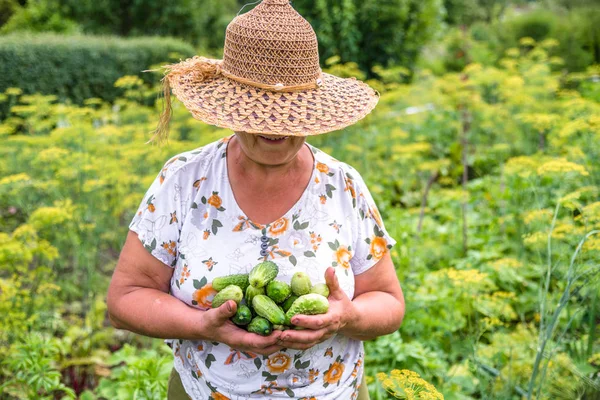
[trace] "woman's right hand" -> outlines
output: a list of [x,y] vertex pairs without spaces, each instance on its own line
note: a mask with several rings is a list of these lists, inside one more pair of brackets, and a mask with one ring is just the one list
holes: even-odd
[[282,346],[276,344],[282,331],[274,330],[268,337],[245,331],[234,324],[229,319],[235,315],[237,308],[235,301],[229,300],[219,307],[214,309],[210,309],[203,312],[202,322],[203,336],[208,340],[227,344],[232,348],[238,350],[256,353],[263,355],[270,355],[282,349]]

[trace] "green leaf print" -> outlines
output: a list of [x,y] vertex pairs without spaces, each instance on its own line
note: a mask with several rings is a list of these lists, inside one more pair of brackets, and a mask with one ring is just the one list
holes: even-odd
[[315,253],[311,251],[308,251],[304,252],[305,257],[316,257]]
[[254,360],[254,363],[258,371],[259,369],[260,371],[261,365],[262,367],[262,362],[260,358],[256,357]]
[[206,367],[210,369],[211,365],[213,361],[216,361],[216,359],[212,353],[211,353],[207,355],[205,362]]
[[267,371],[263,371],[261,375],[265,377],[265,381],[271,382],[272,381],[276,381],[277,379],[277,375],[273,375],[271,374]]
[[290,255],[289,258],[289,260],[293,266],[296,266],[297,262],[297,260],[295,256],[294,255]]
[[337,189],[332,185],[330,184],[326,184],[325,189],[326,187],[326,193],[329,198],[332,198],[333,195],[332,192]]
[[194,279],[193,281],[193,285],[195,289],[200,289],[206,285],[207,283],[207,279],[208,278],[204,277],[200,280]]
[[287,388],[285,391],[286,394],[290,397],[295,397],[295,395],[293,391],[291,389]]

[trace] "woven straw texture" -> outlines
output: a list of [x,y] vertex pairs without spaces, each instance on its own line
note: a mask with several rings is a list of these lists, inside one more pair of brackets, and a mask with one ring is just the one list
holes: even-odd
[[166,102],[155,136],[163,140],[168,134],[168,125],[171,112],[170,90],[197,119],[213,125],[234,130],[269,135],[283,135],[304,136],[320,134],[341,129],[358,121],[368,114],[378,102],[379,95],[366,84],[354,78],[344,79],[322,72],[319,65],[317,37],[310,24],[292,8],[288,0],[264,0],[251,11],[237,17],[227,26],[223,60],[218,60],[195,56],[184,61],[164,66],[163,89]]

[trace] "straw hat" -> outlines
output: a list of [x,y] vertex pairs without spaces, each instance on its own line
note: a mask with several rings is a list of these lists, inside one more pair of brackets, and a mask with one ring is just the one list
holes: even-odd
[[377,92],[364,83],[354,78],[345,79],[320,71],[317,37],[310,24],[293,8],[288,0],[264,0],[251,11],[234,18],[227,27],[223,58],[219,60],[196,56],[177,63],[164,66],[163,91],[166,102],[154,138],[163,139],[167,137],[171,110],[170,90],[179,99],[195,118],[212,125],[250,133],[301,136],[316,135],[344,128],[365,117],[377,104],[379,97]]

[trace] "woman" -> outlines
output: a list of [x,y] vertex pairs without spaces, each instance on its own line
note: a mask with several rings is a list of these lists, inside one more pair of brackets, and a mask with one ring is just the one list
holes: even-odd
[[[377,96],[367,85],[354,79],[343,79],[320,72],[316,38],[309,24],[284,0],[265,0],[252,11],[235,18],[228,27],[223,61],[195,57],[167,67],[169,73],[163,78],[167,108],[161,119],[157,135],[165,137],[170,113],[170,89],[197,119],[233,130],[236,134],[213,143],[175,156],[166,163],[145,196],[132,223],[108,291],[109,316],[114,326],[151,337],[164,338],[174,351],[174,368],[169,387],[169,398],[218,399],[276,398],[315,399],[368,398],[363,373],[364,354],[362,341],[398,330],[404,315],[404,300],[388,250],[396,243],[387,233],[370,193],[358,172],[305,142],[307,136],[343,128],[366,116],[376,104]],[[237,309],[233,300],[213,309],[210,302],[215,293],[211,283],[215,277],[248,271],[261,260],[273,260],[279,267],[278,279],[289,282],[295,271],[307,272],[313,283],[326,282],[330,289],[330,310],[324,315],[294,317],[293,323],[307,329],[278,331],[264,337],[242,330],[229,321]]]

